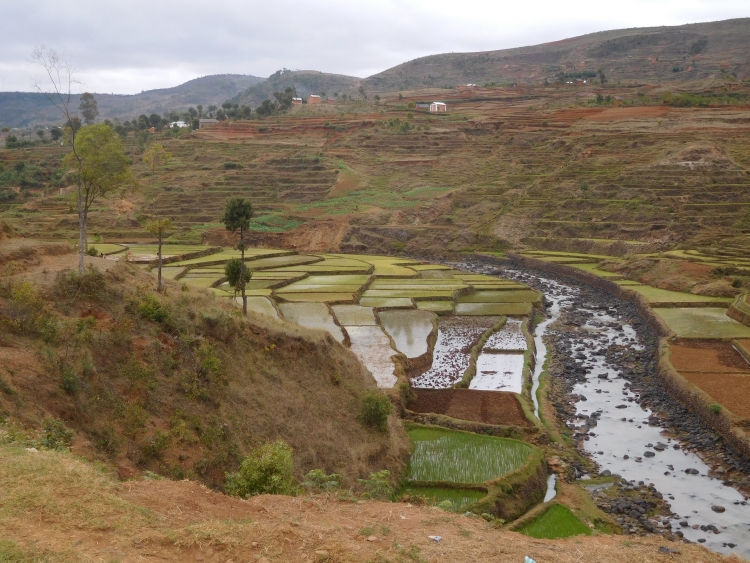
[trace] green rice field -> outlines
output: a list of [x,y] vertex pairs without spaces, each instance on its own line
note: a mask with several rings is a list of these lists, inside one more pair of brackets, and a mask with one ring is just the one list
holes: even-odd
[[591,529],[577,518],[567,507],[559,504],[554,504],[547,509],[543,514],[529,523],[517,531],[534,538],[541,539],[550,539],[565,538],[580,535],[591,535]]
[[677,304],[682,303],[725,303],[728,305],[732,300],[732,298],[712,297],[665,290],[645,285],[634,286],[630,285],[628,289],[638,292],[646,298],[652,306],[657,306],[662,303],[673,303]]
[[462,296],[456,300],[460,303],[535,303],[541,301],[541,293],[531,290],[484,290],[483,288],[474,293]]
[[467,303],[459,302],[455,308],[455,313],[459,315],[479,316],[502,315],[509,315],[518,316],[527,315],[531,312],[532,304],[527,302],[513,303]]
[[409,468],[408,479],[412,481],[442,481],[460,483],[483,483],[511,472],[523,466],[531,452],[531,447],[523,442],[507,439],[453,431],[437,428],[416,427],[407,431],[414,445],[414,449]]
[[688,338],[726,339],[739,338],[750,338],[750,328],[728,317],[725,308],[701,307],[699,308],[660,308],[654,309],[655,313],[662,318],[678,337]]
[[429,504],[433,505],[437,505],[446,501],[451,503],[450,510],[454,512],[463,512],[469,506],[477,502],[486,496],[486,492],[470,489],[431,487],[406,487],[401,493],[407,495],[421,496],[426,498]]

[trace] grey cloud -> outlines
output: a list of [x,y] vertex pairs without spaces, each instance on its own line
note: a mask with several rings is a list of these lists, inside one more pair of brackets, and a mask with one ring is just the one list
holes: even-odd
[[2,53],[0,87],[5,90],[29,90],[32,76],[39,73],[28,60],[34,46],[45,44],[67,52],[80,68],[87,90],[128,93],[159,87],[168,87],[197,76],[220,73],[240,73],[266,76],[282,67],[318,70],[364,77],[413,58],[442,52],[498,49],[557,40],[584,33],[622,27],[681,24],[749,15],[746,0],[696,0],[690,3],[674,0],[631,0],[627,7],[590,0],[568,1],[537,0],[534,4],[514,1],[378,0],[346,0],[261,2],[232,0],[199,1],[119,0],[79,0],[68,4],[50,0],[35,0],[31,2],[5,2],[3,9],[4,32],[0,38]]

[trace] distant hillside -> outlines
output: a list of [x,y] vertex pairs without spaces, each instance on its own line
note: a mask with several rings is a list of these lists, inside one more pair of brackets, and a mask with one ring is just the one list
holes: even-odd
[[470,53],[452,53],[424,57],[407,62],[367,78],[362,83],[368,91],[391,91],[426,87],[454,86],[463,83],[542,82],[545,78],[551,81],[562,71],[570,75],[593,72],[602,67],[608,80],[693,80],[736,73],[739,78],[750,78],[750,60],[747,55],[750,44],[750,17],[716,22],[669,27],[637,28],[600,32],[540,45],[504,50]]
[[244,104],[254,108],[263,101],[271,97],[275,91],[283,91],[288,87],[296,87],[298,95],[305,97],[311,94],[320,94],[324,91],[328,97],[333,97],[334,93],[347,93],[354,90],[359,86],[361,79],[356,77],[326,73],[315,71],[290,71],[286,70],[276,72],[265,81],[251,86],[231,100],[235,103]]
[[[161,115],[164,111],[183,110],[190,106],[219,104],[229,99],[251,86],[264,81],[266,79],[248,75],[226,74],[207,76],[191,80],[176,87],[145,91],[135,95],[94,94],[97,100],[101,119],[108,118],[130,119],[144,113],[149,114],[153,112]],[[54,124],[60,121],[59,113],[50,103],[43,94],[24,92],[0,92],[0,126],[22,127],[39,124]],[[78,106],[78,95],[73,104]]]

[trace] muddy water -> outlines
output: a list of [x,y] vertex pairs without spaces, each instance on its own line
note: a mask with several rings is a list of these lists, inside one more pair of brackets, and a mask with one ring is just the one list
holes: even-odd
[[458,316],[439,319],[438,336],[434,349],[432,366],[423,374],[410,380],[414,388],[448,388],[460,381],[464,373],[469,366],[471,358],[471,349],[479,339],[481,335],[499,321],[500,317],[468,317]]
[[[628,488],[650,483],[670,503],[672,515],[657,524],[718,552],[735,554],[750,559],[750,506],[741,493],[718,478],[698,455],[687,450],[690,445],[679,441],[651,410],[639,403],[640,395],[630,388],[636,387],[627,378],[633,371],[620,366],[620,361],[643,350],[640,333],[616,310],[602,305],[587,307],[581,305],[579,288],[548,278],[504,269],[501,276],[520,280],[544,291],[550,318],[537,327],[535,341],[537,352],[533,395],[537,412],[536,395],[538,380],[548,350],[542,337],[563,338],[562,334],[549,326],[565,314],[573,313],[573,330],[565,333],[566,342],[561,348],[574,359],[578,369],[571,396],[579,398],[575,405],[575,416],[568,425],[575,430],[583,451],[599,464],[601,470],[620,477]],[[493,273],[493,269],[487,266],[470,268],[483,273]],[[629,532],[626,520],[613,515]],[[680,418],[691,416],[682,411]]]

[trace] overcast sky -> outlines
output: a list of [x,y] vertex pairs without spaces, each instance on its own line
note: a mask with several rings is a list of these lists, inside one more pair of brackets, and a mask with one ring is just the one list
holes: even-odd
[[74,0],[68,3],[57,0],[1,0],[3,28],[0,40],[0,91],[32,91],[33,78],[42,76],[30,59],[33,48],[44,45],[66,53],[79,69],[84,91],[126,93],[173,86],[199,76],[224,73],[251,74],[264,77],[282,68],[316,70],[365,77],[416,57],[439,53],[491,50],[542,43],[607,29],[692,23],[750,16],[750,0],[628,0],[623,3],[603,0],[542,0],[530,1],[436,0],[263,0]]

